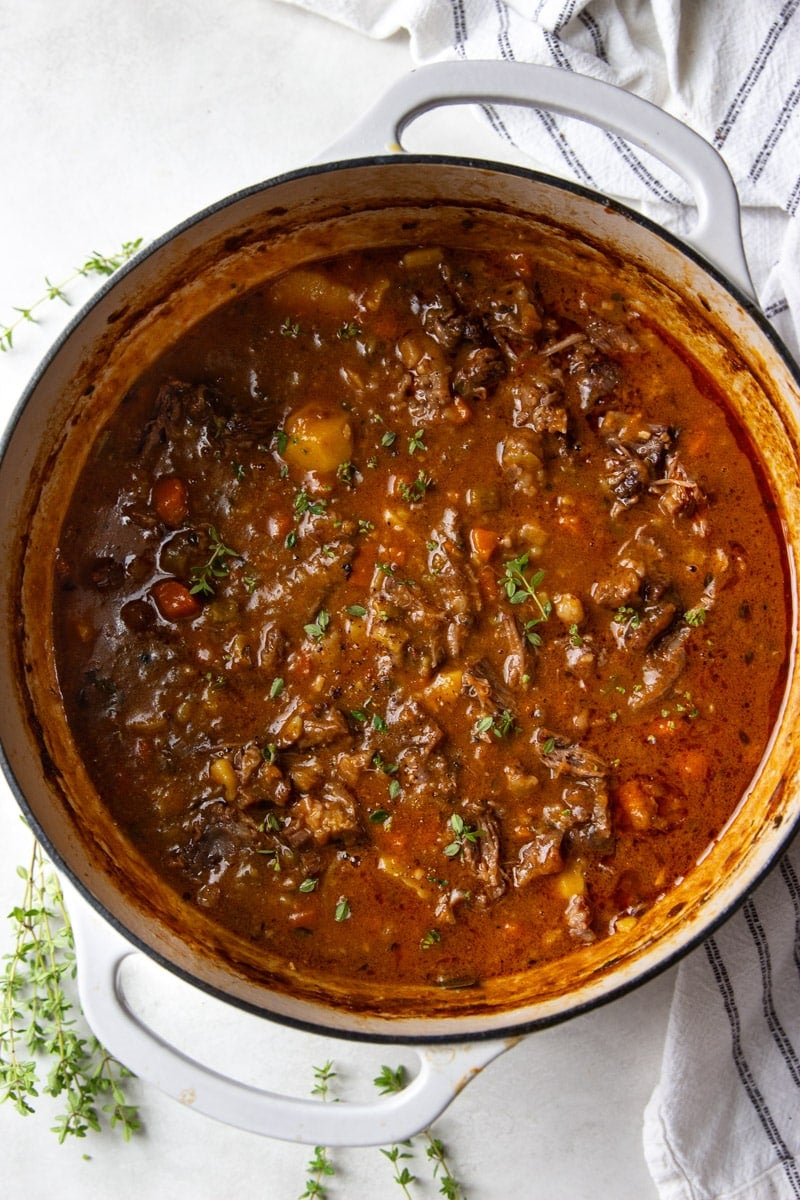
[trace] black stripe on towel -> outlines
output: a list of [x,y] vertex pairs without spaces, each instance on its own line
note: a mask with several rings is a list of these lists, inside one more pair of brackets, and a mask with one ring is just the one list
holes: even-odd
[[769,28],[765,38],[743,81],[735,95],[722,122],[716,131],[714,137],[714,144],[718,149],[723,145],[735,124],[753,88],[763,72],[775,46],[779,38],[786,28],[797,10],[800,0],[787,0],[776,19]]
[[[773,302],[763,310],[766,317],[771,320],[789,311],[789,307],[788,302],[784,297]],[[798,928],[798,937],[800,937],[800,925]],[[800,969],[800,958],[798,958],[798,966]],[[800,948],[800,941],[797,946]],[[796,956],[798,952],[796,949]]]
[[[794,908],[795,928],[793,955],[796,966],[800,974],[800,882],[792,864],[786,856],[781,861],[779,870],[790,896]],[[771,310],[777,309],[778,312],[788,311],[788,304],[785,300],[781,303],[777,302],[769,307],[764,314],[770,317],[774,315]]]
[[[547,110],[535,109],[536,114],[553,144],[562,158],[567,168],[571,171],[588,186],[596,188],[597,184],[576,153],[566,137],[562,135],[555,119]],[[515,53],[509,36],[508,7],[502,0],[495,0],[495,7],[498,19],[497,45],[501,56],[506,61],[515,61]],[[502,120],[494,107],[485,106],[484,111],[494,128],[496,122],[502,125]],[[504,135],[509,142],[516,144],[503,125]]]
[[607,61],[607,52],[600,27],[594,16],[590,14],[587,10],[583,10],[579,15],[579,20],[584,26],[590,35],[595,49],[595,56],[602,61]]
[[800,78],[798,78],[789,94],[750,168],[749,177],[754,183],[759,179],[768,162],[777,143],[789,122],[794,111],[800,101]]
[[704,944],[707,957],[721,996],[723,1004],[730,1026],[733,1060],[742,1085],[766,1136],[784,1170],[785,1175],[795,1197],[800,1200],[800,1172],[774,1121],[768,1105],[756,1082],[742,1046],[741,1037],[741,1023],[731,980],[715,939],[711,936]]
[[454,48],[461,59],[466,58],[466,53],[465,44],[466,40],[467,28],[466,15],[463,0],[451,0],[451,8],[453,16],[454,28]]
[[787,201],[786,208],[787,213],[793,218],[797,215],[800,204],[800,175],[795,183]]
[[[459,58],[463,60],[467,58],[466,47],[468,28],[464,0],[451,0],[451,8],[453,19],[453,47]],[[495,132],[510,144],[515,145],[513,139],[496,109],[490,105],[480,105],[481,109]]]
[[796,1087],[800,1087],[800,1063],[791,1040],[784,1029],[775,1009],[772,984],[772,969],[770,951],[766,935],[753,900],[747,900],[743,907],[743,916],[756,948],[762,980],[762,1011],[774,1043],[782,1057]]
[[561,12],[554,26],[554,32],[559,33],[569,23],[573,16],[576,4],[576,0],[566,0]]

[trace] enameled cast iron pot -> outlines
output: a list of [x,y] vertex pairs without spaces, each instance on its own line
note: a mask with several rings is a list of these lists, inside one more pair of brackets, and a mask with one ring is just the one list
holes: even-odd
[[[630,931],[520,975],[458,992],[397,986],[390,994],[305,976],[278,962],[266,964],[200,913],[186,912],[122,836],[99,801],[71,741],[59,702],[49,621],[53,556],[65,505],[95,433],[143,367],[193,322],[239,290],[303,260],[358,246],[409,241],[479,245],[490,236],[535,245],[537,254],[576,272],[604,265],[722,385],[733,409],[761,447],[780,506],[793,573],[800,546],[800,381],[796,368],[755,306],[741,242],[736,192],[721,159],[703,140],[653,106],[595,80],[517,63],[452,63],[415,71],[392,89],[375,111],[318,165],[251,188],[192,218],[136,257],[82,312],[43,363],[9,426],[0,471],[0,626],[2,633],[0,728],[6,774],[24,812],[56,863],[68,888],[78,953],[81,1002],[97,1037],[136,1073],[175,1096],[191,1095],[197,1109],[246,1129],[314,1144],[382,1144],[408,1137],[436,1117],[470,1076],[524,1033],[569,1017],[618,996],[676,960],[732,912],[783,851],[800,817],[800,678],[793,647],[789,681],[770,746],[757,777],[724,832],[695,869]],[[374,1105],[328,1105],[277,1096],[226,1078],[185,1057],[142,1024],[126,1003],[118,975],[124,958],[142,952],[226,1001],[279,1021],[350,1038],[414,1044],[420,1072],[406,1091]],[[459,101],[525,104],[580,116],[652,152],[690,183],[699,215],[688,245],[602,196],[531,171],[468,160],[403,155],[399,140],[407,123],[430,107]]]

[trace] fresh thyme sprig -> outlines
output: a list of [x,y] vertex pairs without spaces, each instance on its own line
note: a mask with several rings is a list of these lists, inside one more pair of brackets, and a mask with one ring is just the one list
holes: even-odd
[[110,255],[104,255],[94,252],[81,266],[76,268],[68,277],[56,285],[45,276],[45,291],[31,305],[15,307],[13,311],[19,314],[10,324],[0,324],[0,352],[8,352],[14,348],[14,336],[24,323],[37,323],[36,313],[48,302],[58,300],[68,305],[70,301],[65,289],[82,277],[97,276],[108,277],[132,257],[142,244],[142,237],[124,243],[117,253]]
[[[468,1200],[461,1185],[454,1175],[447,1159],[446,1149],[442,1141],[426,1129],[418,1136],[425,1144],[426,1157],[433,1165],[433,1174],[439,1185],[439,1194],[447,1200]],[[380,1073],[373,1081],[381,1096],[401,1092],[406,1085],[405,1068],[401,1065],[394,1069],[384,1065]],[[396,1172],[395,1177],[399,1183],[397,1161],[400,1157],[408,1157],[407,1151],[394,1157],[391,1152],[382,1151],[395,1165]],[[409,1195],[407,1188],[408,1184],[414,1181],[414,1176],[402,1180],[405,1194]],[[403,1146],[411,1147],[414,1143],[414,1138]]]
[[552,604],[549,599],[543,600],[537,591],[544,579],[544,571],[540,569],[533,571],[531,575],[526,575],[530,554],[526,552],[515,559],[507,561],[504,565],[504,575],[501,581],[507,598],[512,605],[518,605],[528,601],[532,602],[538,615],[524,623],[523,630],[527,641],[533,646],[540,646],[542,639],[535,627],[547,620],[552,610]]
[[[322,1146],[316,1146],[306,1168],[308,1173],[305,1189],[297,1200],[327,1200],[328,1192],[322,1180],[335,1175],[335,1169],[328,1150]],[[328,1060],[320,1067],[313,1067],[314,1083],[311,1093],[324,1102],[335,1100],[331,1093],[330,1083],[337,1076],[332,1062]]]
[[388,1148],[381,1148],[380,1152],[393,1166],[395,1182],[400,1186],[403,1194],[408,1200],[413,1200],[408,1187],[416,1181],[416,1177],[402,1160],[409,1160],[414,1157],[410,1151],[411,1141],[406,1141],[401,1144],[395,1144]]
[[[100,1132],[104,1121],[127,1141],[140,1128],[138,1112],[125,1096],[125,1080],[131,1076],[90,1034],[81,1032],[65,983],[75,975],[74,941],[60,886],[38,843],[34,843],[28,867],[17,868],[24,883],[23,902],[9,914],[14,930],[13,950],[5,958],[0,1005],[0,1102],[9,1101],[20,1115],[33,1114],[39,1090],[63,1101],[63,1110],[52,1128],[62,1144],[69,1136],[84,1138],[90,1130]],[[50,1068],[44,1082],[40,1082],[39,1070],[46,1060]]]
[[209,540],[208,557],[205,563],[193,568],[190,573],[190,594],[195,595],[213,596],[216,592],[216,582],[226,578],[229,573],[229,558],[241,559],[241,554],[224,544],[214,526],[209,526],[208,533]]

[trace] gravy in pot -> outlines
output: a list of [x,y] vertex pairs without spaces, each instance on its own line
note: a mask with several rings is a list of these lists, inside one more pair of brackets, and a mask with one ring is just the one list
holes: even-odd
[[65,517],[56,566],[55,638],[60,681],[71,730],[99,793],[122,829],[186,902],[273,954],[338,977],[465,987],[624,933],[691,868],[728,820],[761,760],[785,683],[789,646],[787,567],[777,513],[752,443],[734,423],[714,382],[604,277],[577,279],[538,265],[533,254],[411,246],[358,252],[295,269],[231,302],[201,322],[140,378],[97,440]]

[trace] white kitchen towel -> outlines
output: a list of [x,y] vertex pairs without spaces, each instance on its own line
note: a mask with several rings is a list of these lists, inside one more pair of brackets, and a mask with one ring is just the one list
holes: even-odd
[[[594,76],[636,92],[687,123],[714,144],[726,160],[739,189],[748,259],[761,306],[793,353],[800,353],[800,66],[800,0],[650,0],[442,0],[288,0],[372,37],[383,38],[407,30],[413,65],[449,59],[502,59],[534,62]],[[521,160],[628,201],[676,232],[686,229],[688,192],[682,181],[645,154],[587,124],[526,109],[485,107],[481,112],[502,139],[519,149]]]
[[[761,307],[795,356],[800,335],[800,0],[651,0],[388,0],[289,0],[375,38],[408,31],[413,65],[446,59],[504,59],[536,62],[602,78],[650,99],[704,135],[726,159],[742,199],[745,245]],[[661,1200],[800,1200],[800,842],[795,845],[738,913],[683,962],[678,970],[660,1081],[644,1116],[644,1148]],[[484,108],[481,118],[534,165],[632,203],[679,233],[691,218],[686,187],[659,164],[595,128],[524,109]]]
[[732,919],[727,922],[680,966],[672,1000],[661,1077],[644,1115],[644,1145],[649,1167],[663,1200],[796,1200],[800,1195],[800,845],[796,844]]

